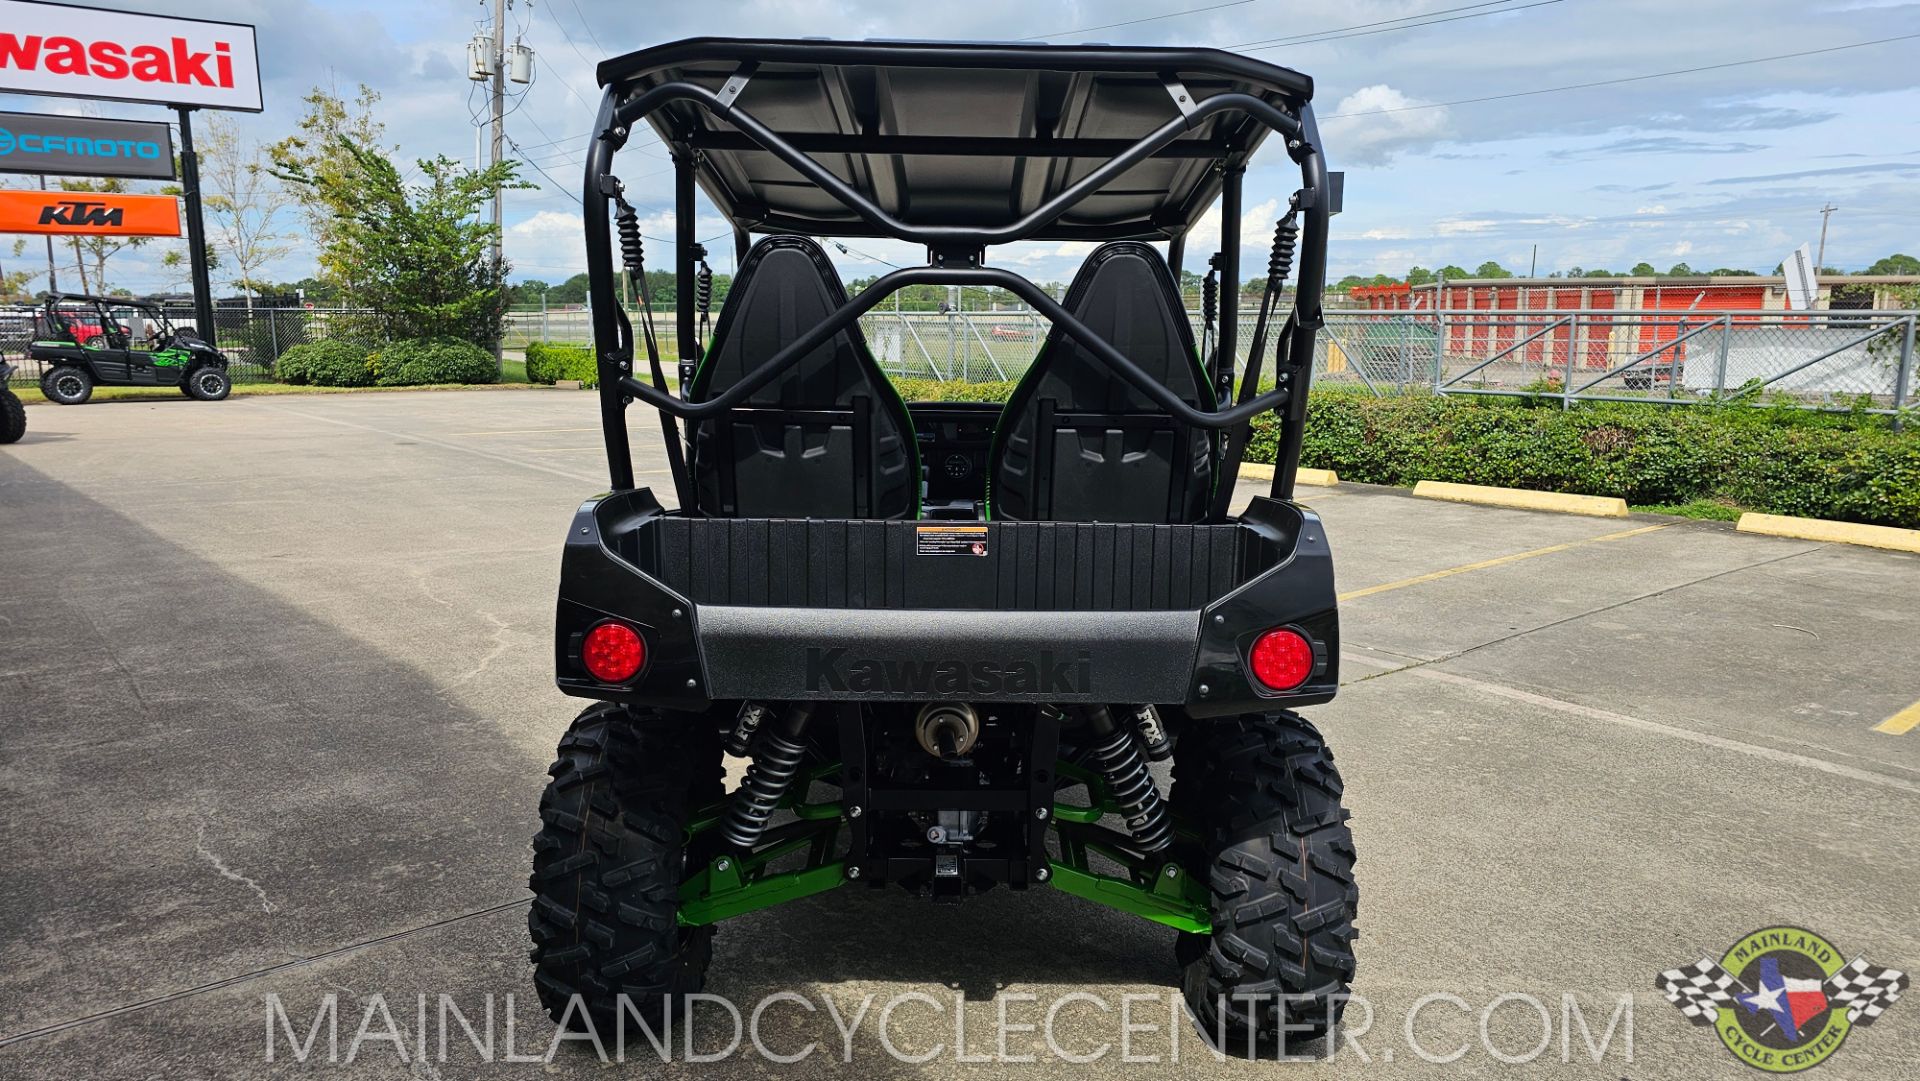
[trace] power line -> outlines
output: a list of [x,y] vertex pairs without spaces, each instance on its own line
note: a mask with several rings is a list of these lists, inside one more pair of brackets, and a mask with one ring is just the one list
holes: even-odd
[[1920,32],[1849,44],[1647,74],[1592,81],[1553,87],[1482,96],[1472,98],[1327,115],[1322,120],[1381,115],[1511,99],[1649,80],[1831,53],[1920,38]]
[[[1261,51],[1298,45],[1306,45],[1393,32],[1515,12],[1561,2],[1565,0],[1535,0],[1535,2],[1513,6],[1501,6],[1493,10],[1468,10],[1468,8],[1485,8],[1492,5],[1483,3],[1427,14],[1442,15],[1449,11],[1466,11],[1466,14],[1455,14],[1445,18],[1426,18],[1422,16],[1411,16],[1404,20],[1388,20],[1402,25],[1363,24],[1379,28],[1368,29],[1353,27],[1283,39],[1266,39],[1270,43],[1252,42],[1232,47],[1246,51]],[[1512,0],[1493,0],[1494,3],[1507,4]],[[1406,21],[1423,18],[1425,21]]]
[[1283,44],[1302,39],[1405,22],[1412,20],[1511,3],[1513,0],[1482,0],[1482,2],[1371,22],[1304,33],[1281,38],[1260,39],[1228,46],[1233,49],[1239,49],[1270,44]]
[[1232,0],[1232,2],[1216,4],[1204,7],[1188,9],[1106,24],[1036,35],[1015,39],[1021,41],[1037,41],[1049,38],[1085,33],[1163,20],[1188,15],[1236,7],[1256,2],[1258,0]]

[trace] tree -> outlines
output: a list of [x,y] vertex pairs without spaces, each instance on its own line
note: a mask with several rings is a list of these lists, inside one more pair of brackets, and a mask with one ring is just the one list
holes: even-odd
[[[102,234],[82,236],[70,236],[64,239],[74,253],[80,276],[82,293],[108,294],[106,271],[109,259],[125,250],[142,247],[152,238]],[[61,190],[72,192],[99,193],[125,193],[129,190],[126,181],[118,179],[84,180],[64,179],[59,182]],[[92,267],[91,281],[88,272],[89,261]]]
[[498,232],[482,211],[497,189],[531,187],[515,179],[517,163],[509,159],[477,172],[443,156],[416,162],[422,180],[409,185],[386,153],[343,136],[335,142],[344,157],[315,156],[321,170],[312,174],[289,168],[287,179],[314,189],[316,199],[331,210],[319,263],[341,284],[345,302],[374,309],[386,335],[397,338],[453,336],[491,348],[502,335],[505,311],[503,295],[507,263],[493,259],[491,247]]
[[1686,262],[1679,262],[1670,267],[1666,274],[1669,276],[1691,276],[1695,273]]
[[1707,273],[1711,276],[1758,276],[1756,272],[1747,269],[1731,268],[1722,267],[1714,269]]
[[272,173],[272,160],[261,145],[243,140],[236,122],[227,114],[215,112],[207,115],[206,132],[199,151],[201,184],[211,246],[224,255],[223,263],[237,274],[228,281],[242,290],[249,312],[256,293],[263,292],[267,282],[258,276],[267,264],[293,250],[292,235],[281,231],[276,218],[295,201],[293,196]]
[[[0,268],[0,300],[26,299],[28,292],[28,287],[39,272],[32,270],[17,270],[10,271]],[[10,258],[16,261],[24,256],[27,240],[23,237],[19,237],[12,246]]]
[[1445,281],[1465,279],[1471,276],[1467,271],[1460,267],[1450,264],[1439,269],[1436,273],[1438,280]]
[[1920,258],[1904,254],[1894,254],[1883,258],[1870,265],[1863,273],[1869,275],[1920,275]]
[[1583,276],[1587,278],[1610,278],[1615,277],[1612,271],[1605,268],[1595,268],[1586,271]]
[[335,279],[338,287],[346,284],[337,277],[352,268],[328,265],[325,253],[337,249],[336,231],[352,210],[332,194],[345,191],[361,168],[349,148],[379,149],[384,137],[384,125],[373,117],[379,94],[363,84],[350,104],[328,89],[316,87],[303,99],[307,108],[296,133],[268,147],[273,175],[294,185],[291,193],[300,205],[314,249],[320,253],[320,275]]
[[1406,281],[1409,286],[1418,286],[1430,284],[1436,280],[1434,272],[1426,268],[1418,266],[1413,266],[1407,272]]
[[1653,265],[1644,260],[1635,264],[1629,272],[1630,277],[1656,277],[1659,273]]
[[1508,271],[1496,261],[1488,260],[1480,265],[1474,272],[1474,277],[1484,279],[1501,279],[1513,277],[1512,273]]

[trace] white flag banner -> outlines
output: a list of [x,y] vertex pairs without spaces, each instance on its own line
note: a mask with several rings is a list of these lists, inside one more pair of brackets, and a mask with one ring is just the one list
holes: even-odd
[[1818,293],[1816,270],[1809,244],[1803,244],[1788,256],[1783,267],[1785,273],[1788,302],[1788,307],[1795,310],[1813,310]]

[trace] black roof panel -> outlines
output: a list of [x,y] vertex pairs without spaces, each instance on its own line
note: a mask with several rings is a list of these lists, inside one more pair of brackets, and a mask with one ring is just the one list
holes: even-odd
[[[665,44],[606,61],[597,69],[600,82],[632,93],[680,79],[718,92],[730,76],[752,64],[749,82],[734,103],[890,213],[912,226],[995,226],[1019,217],[1181,113],[1164,78],[1174,78],[1196,100],[1229,91],[1253,94],[1296,114],[1312,98],[1312,80],[1296,72],[1220,50],[1006,43],[858,42],[698,38]],[[1183,232],[1204,212],[1219,192],[1221,165],[1238,166],[1259,146],[1268,128],[1229,111],[1205,119],[1166,149],[1137,165],[1078,205],[1033,239],[1157,239]],[[683,100],[659,109],[648,118],[665,143],[701,152],[698,178],[704,190],[734,223],[754,231],[856,236],[878,235],[872,226],[723,120]]]

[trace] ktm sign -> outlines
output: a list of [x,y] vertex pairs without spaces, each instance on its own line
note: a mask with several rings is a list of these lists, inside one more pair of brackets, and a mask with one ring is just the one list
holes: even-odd
[[0,0],[0,90],[72,97],[92,97],[170,105],[192,105],[249,111],[262,109],[254,29],[245,25],[147,15],[18,0]]
[[72,235],[180,236],[181,230],[177,199],[173,196],[88,193],[8,189],[0,190],[0,233]]

